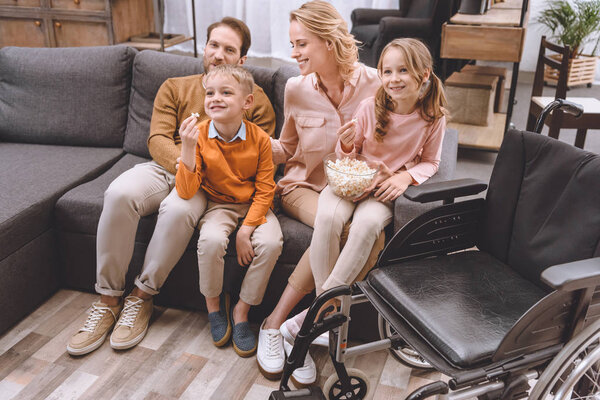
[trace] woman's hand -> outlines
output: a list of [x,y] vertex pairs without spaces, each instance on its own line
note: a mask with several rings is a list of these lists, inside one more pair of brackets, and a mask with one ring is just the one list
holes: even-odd
[[406,171],[401,171],[400,173],[394,174],[390,177],[385,180],[379,185],[377,190],[374,194],[375,199],[381,202],[389,202],[393,201],[405,192],[408,187],[413,181],[412,176]]
[[195,170],[195,147],[197,143],[199,135],[199,131],[196,125],[198,119],[194,116],[190,116],[183,121],[179,129],[179,133],[182,142],[181,157],[181,162],[185,165],[188,170],[193,171]]
[[236,239],[236,246],[237,258],[239,265],[244,266],[248,266],[252,261],[255,256],[251,242],[250,238],[253,232],[256,227],[252,226],[245,225],[241,225],[237,232]]
[[341,148],[345,153],[349,153],[353,150],[356,133],[355,128],[356,121],[357,120],[353,119],[339,128],[337,132],[338,137],[341,143]]

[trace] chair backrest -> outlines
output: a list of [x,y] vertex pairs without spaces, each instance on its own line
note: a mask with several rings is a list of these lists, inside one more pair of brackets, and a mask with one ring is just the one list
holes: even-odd
[[[566,99],[567,88],[569,61],[571,50],[569,46],[561,46],[547,41],[545,36],[542,36],[541,40],[539,53],[534,78],[532,92],[532,96],[541,96],[544,88],[544,75],[545,65],[556,70],[556,74],[558,75],[555,98],[559,98]],[[551,55],[547,55],[546,50],[550,50],[556,54]]]
[[[406,12],[405,16],[409,18],[429,18],[433,17],[434,10],[439,0],[412,0]],[[401,11],[403,10],[402,3],[401,4]]]
[[600,156],[574,147],[563,142],[534,133],[511,130],[506,133],[493,170],[486,199],[485,216],[478,247],[490,253],[519,272],[524,277],[544,287],[539,278],[542,271],[553,265],[600,256]]

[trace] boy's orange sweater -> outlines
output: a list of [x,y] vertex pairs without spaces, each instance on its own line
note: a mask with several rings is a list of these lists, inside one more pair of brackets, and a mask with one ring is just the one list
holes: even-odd
[[237,139],[229,143],[225,142],[218,138],[208,138],[210,119],[197,124],[200,132],[196,148],[196,171],[192,172],[181,162],[176,175],[176,189],[180,197],[187,199],[191,198],[201,188],[205,191],[210,201],[221,203],[245,203],[252,202],[243,224],[253,226],[259,225],[266,222],[266,214],[271,205],[275,191],[275,183],[273,179],[274,168],[269,135],[256,125],[245,120],[243,122],[246,128],[246,140]]

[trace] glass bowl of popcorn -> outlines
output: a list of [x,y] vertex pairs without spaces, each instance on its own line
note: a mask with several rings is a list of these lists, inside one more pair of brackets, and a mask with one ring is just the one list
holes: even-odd
[[378,170],[378,165],[366,157],[358,154],[338,157],[334,152],[324,158],[324,166],[328,184],[334,193],[338,196],[348,200],[352,200],[359,197],[363,194],[365,189],[371,184]]

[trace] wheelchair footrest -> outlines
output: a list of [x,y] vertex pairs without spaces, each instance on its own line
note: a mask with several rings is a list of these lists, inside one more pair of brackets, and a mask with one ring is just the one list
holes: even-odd
[[310,387],[297,390],[287,391],[280,390],[272,392],[268,400],[327,400],[322,391],[319,387],[311,386]]

